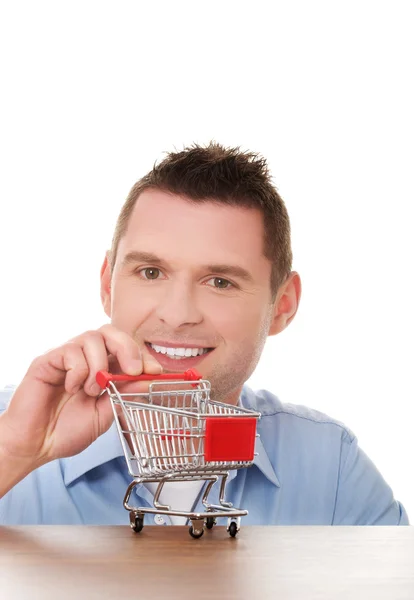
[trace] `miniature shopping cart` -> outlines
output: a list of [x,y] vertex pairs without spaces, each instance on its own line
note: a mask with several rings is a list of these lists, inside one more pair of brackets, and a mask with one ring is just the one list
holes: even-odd
[[[227,517],[227,531],[234,538],[240,528],[241,517],[247,515],[248,511],[232,507],[231,503],[225,501],[225,489],[228,471],[251,466],[253,462],[257,420],[261,414],[240,407],[210,400],[210,383],[202,378],[197,371],[190,369],[184,373],[174,374],[129,376],[125,375],[114,375],[101,370],[95,377],[100,386],[108,391],[130,475],[134,478],[127,490],[124,500],[124,506],[130,513],[131,528],[136,532],[142,531],[144,523],[144,514],[160,514],[185,517],[191,521],[190,535],[195,538],[202,537],[205,527],[211,529],[219,517]],[[164,484],[173,481],[193,481],[208,482],[201,500],[206,512],[193,512],[176,510],[159,501]],[[153,502],[154,508],[129,506],[132,489],[143,482],[157,484]],[[119,393],[117,384],[132,381],[150,381],[148,389],[145,393]],[[208,503],[210,490],[221,477],[219,505]]]

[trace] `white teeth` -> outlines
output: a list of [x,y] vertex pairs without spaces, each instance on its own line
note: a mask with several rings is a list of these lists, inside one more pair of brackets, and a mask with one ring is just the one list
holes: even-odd
[[158,353],[167,354],[169,357],[173,358],[194,357],[198,355],[202,355],[208,352],[207,348],[185,348],[181,347],[177,348],[169,348],[156,345],[152,344],[148,344]]
[[167,348],[159,347],[161,346],[151,345],[156,352],[159,353],[166,354],[167,352]]

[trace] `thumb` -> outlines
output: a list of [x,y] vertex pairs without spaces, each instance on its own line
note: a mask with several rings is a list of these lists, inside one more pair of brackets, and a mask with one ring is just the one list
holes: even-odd
[[142,368],[142,372],[148,374],[158,374],[162,373],[163,369],[161,365],[150,353],[147,348],[143,347],[141,349],[141,357],[143,366]]

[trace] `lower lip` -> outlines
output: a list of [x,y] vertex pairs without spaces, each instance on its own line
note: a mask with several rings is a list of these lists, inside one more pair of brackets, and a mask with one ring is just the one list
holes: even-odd
[[204,358],[211,354],[212,350],[202,355],[198,355],[194,357],[182,357],[179,359],[172,358],[165,354],[159,353],[155,351],[152,347],[147,344],[146,345],[151,355],[161,364],[162,368],[171,372],[182,372],[186,370],[191,368],[195,368]]

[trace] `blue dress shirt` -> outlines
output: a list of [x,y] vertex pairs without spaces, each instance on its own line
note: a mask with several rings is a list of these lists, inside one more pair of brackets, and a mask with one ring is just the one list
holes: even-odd
[[[250,513],[241,519],[244,525],[409,525],[408,517],[403,505],[394,499],[393,493],[373,463],[359,447],[356,436],[341,423],[319,412],[303,406],[281,403],[279,399],[267,391],[254,392],[245,385],[240,400],[242,406],[259,411],[262,415],[258,425],[259,437],[255,445],[258,455],[250,468],[230,471],[226,491],[226,500]],[[34,524],[75,524],[106,525],[129,524],[129,515],[122,505],[127,486],[131,481],[116,428],[114,423],[111,428],[84,451],[73,457],[56,460],[37,469],[20,482],[0,500],[0,524],[11,525]],[[153,495],[142,483],[135,488],[130,499],[130,505],[152,507]],[[170,517],[157,518],[152,515],[145,515],[145,524],[170,524]],[[0,393],[0,412],[5,409],[14,389],[7,389]],[[218,504],[219,486],[217,482],[210,493],[209,502]],[[200,494],[194,506],[196,511],[203,511]],[[224,524],[227,520],[219,520],[218,524]]]

